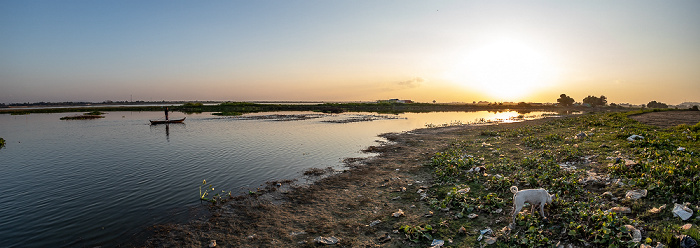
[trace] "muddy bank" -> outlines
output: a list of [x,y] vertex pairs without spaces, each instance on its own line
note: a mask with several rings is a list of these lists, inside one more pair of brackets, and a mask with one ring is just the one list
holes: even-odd
[[[319,247],[315,239],[325,237],[343,247],[392,247],[423,246],[430,243],[428,238],[419,237],[419,243],[408,240],[406,231],[398,231],[405,223],[415,227],[428,223],[441,230],[437,235],[460,237],[454,242],[471,242],[477,235],[473,229],[480,229],[482,224],[500,228],[509,219],[508,214],[511,210],[507,202],[499,213],[478,210],[478,224],[462,232],[454,219],[457,214],[449,209],[437,210],[421,199],[425,190],[435,190],[436,181],[432,177],[433,168],[427,166],[436,153],[448,149],[451,145],[480,135],[492,139],[498,138],[488,135],[535,127],[558,119],[557,117],[523,122],[482,126],[458,126],[415,130],[410,132],[382,134],[389,142],[381,146],[369,147],[368,151],[381,153],[377,157],[366,159],[349,159],[347,171],[326,176],[312,185],[286,188],[285,184],[270,184],[267,188],[268,194],[242,197],[212,207],[212,215],[207,219],[198,220],[182,225],[165,225],[154,228],[155,234],[145,243],[145,247],[207,247],[214,239],[218,247]],[[647,120],[657,120],[659,126],[670,126],[687,123],[674,118],[678,111],[646,113],[635,117]],[[509,156],[531,148],[515,147],[502,155]],[[493,148],[488,144],[482,144],[480,149],[490,153]],[[528,221],[540,223],[536,217],[528,217]],[[564,217],[553,215],[554,220]],[[488,221],[489,216],[496,217]],[[464,225],[462,218],[459,225]],[[690,121],[698,122],[699,118]]]
[[550,119],[543,119],[523,122],[485,126],[460,126],[414,130],[410,132],[383,134],[389,142],[380,146],[369,147],[367,151],[380,152],[379,156],[368,159],[348,159],[348,171],[328,176],[311,185],[276,191],[274,186],[267,189],[274,192],[263,197],[253,195],[236,199],[212,208],[213,214],[209,219],[194,221],[184,225],[166,225],[156,227],[154,236],[146,242],[145,247],[206,247],[212,240],[216,240],[217,247],[298,247],[318,245],[313,241],[316,237],[336,237],[342,247],[374,246],[406,246],[406,241],[402,234],[396,234],[398,219],[390,216],[401,209],[405,214],[399,219],[404,222],[430,215],[432,210],[422,201],[418,191],[432,186],[431,170],[425,166],[435,153],[442,150],[462,135],[487,129],[516,128],[526,125],[537,125]]

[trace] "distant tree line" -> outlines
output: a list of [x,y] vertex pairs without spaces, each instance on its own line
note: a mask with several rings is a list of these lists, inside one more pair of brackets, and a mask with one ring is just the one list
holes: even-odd
[[649,108],[668,108],[668,106],[667,104],[655,101],[651,101],[646,105],[648,109]]

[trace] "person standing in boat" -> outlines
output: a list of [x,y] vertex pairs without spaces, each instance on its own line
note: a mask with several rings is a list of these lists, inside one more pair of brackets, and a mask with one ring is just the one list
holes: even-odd
[[170,119],[168,119],[168,114],[169,110],[168,112],[168,107],[165,107],[165,111],[164,109],[165,115],[165,119],[166,121]]

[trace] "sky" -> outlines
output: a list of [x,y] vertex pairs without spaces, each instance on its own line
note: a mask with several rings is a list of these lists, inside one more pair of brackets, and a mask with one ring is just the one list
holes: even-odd
[[38,0],[0,1],[0,103],[86,101],[90,102],[113,101],[207,100],[250,101],[366,101],[395,98],[426,102],[471,102],[475,101],[510,102],[555,102],[561,93],[580,101],[587,96],[607,96],[608,102],[642,104],[653,100],[670,104],[692,101],[700,102],[700,14],[700,1],[595,0],[587,1],[340,1],[272,1],[268,0],[252,1],[148,1]]

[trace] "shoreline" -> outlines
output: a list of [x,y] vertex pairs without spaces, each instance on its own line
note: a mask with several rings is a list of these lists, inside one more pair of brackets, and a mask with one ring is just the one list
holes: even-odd
[[[185,224],[168,224],[155,226],[153,234],[145,243],[145,247],[175,246],[180,247],[204,247],[215,239],[218,247],[284,247],[315,246],[314,237],[337,237],[342,247],[371,246],[405,246],[405,240],[392,232],[398,228],[392,218],[386,219],[400,209],[404,212],[401,222],[417,222],[432,210],[417,194],[410,198],[399,196],[406,192],[414,192],[431,187],[432,183],[431,169],[426,165],[434,154],[445,149],[455,140],[466,133],[473,133],[488,129],[515,128],[539,124],[555,119],[569,117],[548,117],[540,119],[488,125],[468,125],[417,129],[400,133],[386,133],[378,136],[389,140],[385,144],[367,147],[364,151],[380,154],[366,159],[346,159],[347,170],[323,177],[309,185],[291,186],[290,190],[279,190],[270,183],[262,197],[256,195],[240,196],[230,201],[211,207],[212,215],[206,220],[195,220]],[[382,242],[387,233],[395,238]],[[370,226],[377,219],[382,222]]]
[[[437,207],[433,204],[449,199],[451,184],[432,177],[435,168],[429,165],[436,154],[473,141],[481,144],[472,149],[491,154],[492,144],[482,144],[481,139],[498,143],[503,133],[542,128],[545,123],[579,117],[575,116],[566,116],[481,126],[475,125],[423,128],[401,133],[390,133],[379,135],[389,141],[383,145],[367,147],[366,151],[379,153],[380,155],[366,159],[347,159],[348,170],[322,178],[310,185],[293,186],[288,190],[280,190],[273,184],[268,185],[269,194],[246,196],[212,207],[212,214],[208,219],[197,220],[184,224],[168,224],[155,227],[153,233],[143,246],[148,247],[207,247],[214,239],[218,247],[318,247],[316,241],[319,237],[338,242],[340,247],[357,247],[361,246],[382,247],[422,246],[431,243],[432,236],[444,239],[445,245],[453,240],[462,245],[486,245],[476,240],[480,229],[489,226],[495,231],[500,230],[496,235],[500,241],[512,245],[520,240],[512,238],[522,234],[523,226],[512,232],[500,228],[510,221],[510,201],[505,197],[501,198],[500,211],[479,209],[475,211],[481,216],[473,220],[462,218],[448,207]],[[679,111],[645,113],[628,117],[639,122],[657,125],[660,121],[670,126],[683,123],[697,123],[700,119],[700,112],[694,112],[678,117]],[[604,157],[591,164],[582,164],[584,171],[596,172],[605,174]],[[554,221],[566,221],[569,217],[555,213],[568,203],[559,201],[552,207],[548,206],[548,215],[553,214]],[[520,214],[521,219],[538,226],[544,224],[556,229],[563,228],[560,224],[548,224],[533,216]],[[533,150],[532,146],[516,144],[503,148],[506,153],[516,153]],[[627,201],[618,202],[605,200],[604,206],[629,205],[636,211],[645,208],[640,204]],[[644,233],[648,240],[663,241],[668,245],[671,239]],[[478,185],[472,185],[474,194],[482,194],[489,190]],[[596,184],[590,191],[600,194],[606,188]],[[551,238],[567,240],[566,231]],[[659,231],[670,231],[650,224],[646,228]],[[580,141],[565,141],[568,147]],[[625,192],[618,188],[613,191],[616,195]],[[615,220],[623,224],[624,220],[612,215]],[[609,242],[632,242],[626,239]],[[653,204],[658,203],[664,199],[654,199]],[[584,244],[588,241],[567,241]],[[430,190],[429,197],[422,193]],[[489,169],[495,165],[485,165]],[[488,179],[487,184],[493,183]]]

